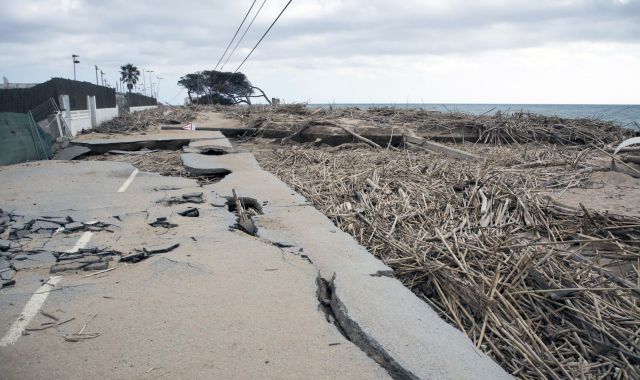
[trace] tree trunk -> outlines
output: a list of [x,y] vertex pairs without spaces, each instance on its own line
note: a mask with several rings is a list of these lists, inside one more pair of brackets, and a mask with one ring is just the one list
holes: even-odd
[[261,95],[267,102],[270,106],[272,103],[270,99],[269,99],[263,90],[257,87],[253,86],[250,88],[253,90],[258,90],[261,94]]

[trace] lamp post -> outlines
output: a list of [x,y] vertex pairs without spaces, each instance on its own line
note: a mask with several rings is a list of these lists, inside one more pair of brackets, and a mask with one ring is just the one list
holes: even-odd
[[145,73],[147,71],[144,69],[142,70],[143,82],[143,94],[146,95],[146,77]]
[[148,71],[150,78],[150,96],[153,97],[153,85],[152,78],[151,74],[155,71],[151,70],[150,70]]
[[80,61],[76,58],[79,58],[79,55],[73,54],[72,55],[73,64],[74,74],[74,82],[76,79],[76,64],[80,63]]
[[159,88],[160,82],[163,78],[161,77],[157,77],[158,82],[157,80],[156,97],[155,95],[156,99],[159,97]]

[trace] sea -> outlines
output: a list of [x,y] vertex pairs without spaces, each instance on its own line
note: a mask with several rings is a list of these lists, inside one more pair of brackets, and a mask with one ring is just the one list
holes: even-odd
[[417,109],[432,110],[444,112],[459,112],[477,115],[486,114],[494,114],[498,111],[505,113],[521,112],[538,114],[548,116],[556,116],[564,118],[592,118],[612,121],[621,126],[640,131],[640,105],[586,105],[580,104],[576,105],[562,104],[410,104],[390,103],[392,104],[343,103],[339,104],[309,104],[310,107],[327,107],[368,109],[373,108],[392,107],[402,109]]

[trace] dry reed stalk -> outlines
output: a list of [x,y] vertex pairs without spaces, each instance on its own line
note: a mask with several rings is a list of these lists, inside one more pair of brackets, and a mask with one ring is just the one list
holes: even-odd
[[[640,314],[638,289],[640,282],[640,218],[569,209],[549,201],[542,193],[584,185],[589,182],[590,172],[584,162],[594,152],[589,150],[570,150],[526,144],[493,148],[486,164],[457,161],[423,152],[361,149],[343,150],[293,146],[286,149],[254,149],[260,163],[304,195],[339,226],[395,270],[396,276],[512,374],[520,378],[637,378],[640,371]],[[522,165],[528,162],[540,162],[535,165]]]

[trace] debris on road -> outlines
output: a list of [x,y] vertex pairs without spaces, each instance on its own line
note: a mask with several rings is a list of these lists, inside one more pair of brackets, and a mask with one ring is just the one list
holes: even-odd
[[183,166],[181,158],[181,152],[170,150],[159,150],[157,151],[150,151],[144,154],[112,154],[94,155],[86,157],[85,160],[92,161],[105,161],[124,162],[128,163],[142,171],[157,173],[164,176],[180,177],[194,179],[200,184],[208,184],[217,182],[221,179],[221,175],[196,175],[192,174]]
[[165,205],[182,204],[187,203],[191,203],[200,204],[204,203],[203,194],[202,192],[196,192],[184,194],[180,196],[175,196],[158,201]]
[[249,213],[248,214],[246,210],[241,199],[238,197],[235,189],[232,189],[233,197],[235,205],[235,211],[238,216],[237,225],[239,228],[241,230],[252,236],[256,236],[258,229]]
[[65,233],[69,233],[81,230],[82,229],[84,229],[84,224],[77,222],[73,222],[64,226],[65,228]]
[[[89,255],[78,258],[69,260],[65,260],[55,264],[51,267],[50,272],[52,273],[56,273],[68,271],[73,271],[82,269],[85,270],[100,270],[108,268],[108,263],[106,258],[92,255]],[[93,264],[101,264],[99,265],[91,265]]]
[[166,253],[174,250],[179,247],[180,243],[168,243],[161,245],[155,246],[145,247],[141,250],[136,250],[128,254],[121,257],[119,261],[124,262],[136,263],[146,259],[156,254]]
[[155,246],[147,247],[143,248],[144,252],[145,252],[149,255],[157,254],[162,253],[166,253],[171,251],[179,247],[179,243],[167,243],[167,244]]
[[146,252],[142,251],[137,251],[137,250],[130,253],[121,257],[120,261],[123,262],[129,262],[134,263],[138,262],[142,260],[146,257]]
[[169,222],[167,217],[158,217],[155,222],[149,223],[150,226],[155,227],[159,227],[168,229],[177,227],[179,225]]
[[63,338],[68,342],[78,342],[84,340],[93,339],[98,337],[102,335],[102,332],[86,333],[84,332],[88,325],[98,314],[94,314],[87,322],[83,324],[82,328],[78,331],[70,335],[67,335]]
[[198,208],[189,208],[186,210],[178,213],[178,214],[184,217],[199,217],[199,212]]

